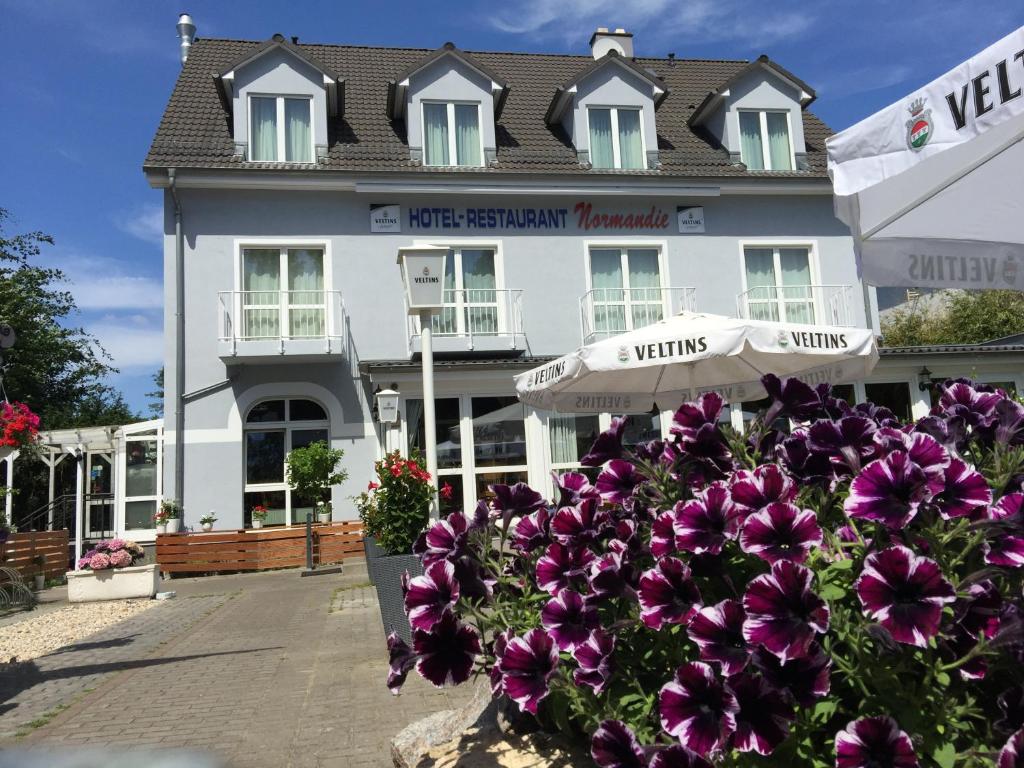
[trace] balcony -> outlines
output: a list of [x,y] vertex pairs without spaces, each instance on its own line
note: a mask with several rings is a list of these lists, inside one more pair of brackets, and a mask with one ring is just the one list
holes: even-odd
[[271,291],[218,291],[218,352],[223,361],[229,363],[256,362],[312,362],[338,359],[344,354],[348,340],[348,324],[340,291],[329,290]]
[[[445,305],[439,314],[432,316],[433,349],[435,353],[464,353],[469,352],[520,353],[526,350],[526,338],[523,324],[522,289],[445,289],[444,294]],[[413,355],[421,352],[421,330],[418,316],[410,315],[408,321],[409,354]]]
[[592,289],[580,298],[581,325],[584,344],[650,325],[682,311],[695,311],[696,288],[690,287],[666,287],[662,288],[612,288]]
[[763,286],[751,288],[737,295],[737,314],[738,318],[816,325],[853,326],[852,301],[852,287],[848,285],[793,285],[789,286]]

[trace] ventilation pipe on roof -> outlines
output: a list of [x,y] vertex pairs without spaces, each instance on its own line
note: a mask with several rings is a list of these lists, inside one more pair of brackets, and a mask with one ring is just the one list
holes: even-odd
[[593,58],[599,59],[613,51],[620,56],[627,58],[634,58],[633,35],[622,28],[617,28],[612,32],[606,27],[600,27],[593,34],[590,40]]
[[191,46],[195,38],[196,27],[191,16],[187,13],[181,13],[176,27],[180,43],[180,59],[183,67],[188,57]]

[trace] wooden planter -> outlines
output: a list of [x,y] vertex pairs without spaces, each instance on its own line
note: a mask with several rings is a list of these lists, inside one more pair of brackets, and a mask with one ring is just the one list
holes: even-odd
[[404,598],[401,586],[402,575],[407,571],[412,578],[424,573],[418,556],[410,554],[404,555],[383,555],[375,559],[375,584],[385,636],[394,630],[406,642],[411,643],[411,630],[404,607]]
[[70,603],[135,598],[152,598],[160,588],[160,574],[155,563],[147,565],[105,569],[100,571],[84,570],[67,572],[68,598]]

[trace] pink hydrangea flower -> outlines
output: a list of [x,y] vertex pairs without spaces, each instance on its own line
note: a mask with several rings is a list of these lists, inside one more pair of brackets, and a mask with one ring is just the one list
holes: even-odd
[[93,570],[103,570],[111,567],[111,559],[106,553],[98,552],[89,559],[89,567]]
[[118,550],[113,552],[109,556],[109,562],[111,567],[118,568],[127,567],[132,564],[132,554],[122,548]]

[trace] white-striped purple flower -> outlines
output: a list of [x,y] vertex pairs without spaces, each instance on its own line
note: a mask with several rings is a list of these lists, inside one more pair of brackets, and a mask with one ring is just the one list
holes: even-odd
[[1015,733],[1008,740],[1000,752],[998,760],[997,768],[1024,768],[1024,728]]
[[466,517],[460,512],[453,512],[444,519],[433,523],[426,531],[419,536],[413,546],[413,553],[420,557],[425,568],[438,560],[454,560],[465,554],[467,545],[467,533],[470,526]]
[[741,549],[746,553],[755,555],[771,564],[783,559],[801,563],[805,561],[810,550],[821,545],[823,538],[815,513],[809,509],[802,510],[793,504],[775,502],[748,517],[741,528],[739,539]]
[[674,745],[658,750],[651,759],[649,768],[713,768],[707,760],[696,753],[680,745]]
[[597,479],[595,487],[605,501],[610,503],[623,504],[631,498],[634,488],[643,482],[643,478],[635,469],[633,463],[620,459],[613,459],[607,465]]
[[732,500],[728,486],[720,481],[711,484],[688,502],[678,502],[674,510],[675,530],[676,534],[675,543],[676,548],[698,554],[719,554],[726,540],[736,538],[741,520],[741,510]]
[[1008,398],[999,402],[994,409],[994,420],[992,425],[994,441],[999,444],[1013,446],[1021,445],[1024,440],[1024,406]]
[[701,595],[686,564],[674,557],[665,557],[658,561],[655,567],[644,572],[640,579],[638,592],[641,609],[641,619],[647,627],[657,630],[665,624],[686,624],[701,606]]
[[608,522],[608,515],[599,509],[599,501],[588,497],[575,506],[559,508],[550,521],[550,535],[558,542],[566,546],[581,547],[594,543],[602,534],[604,525]]
[[836,768],[918,768],[919,764],[910,737],[900,729],[895,720],[887,716],[875,716],[862,718],[849,723],[845,730],[838,732],[835,739],[836,759]]
[[526,516],[543,507],[545,503],[543,497],[522,481],[510,486],[503,484],[493,484],[488,486],[488,490],[494,497],[491,502],[491,507],[502,522],[502,531],[507,530],[513,518]]
[[846,514],[852,518],[868,520],[883,524],[892,530],[901,529],[916,516],[920,504],[930,498],[933,491],[924,472],[905,451],[894,451],[867,465],[852,481],[849,495],[844,504]]
[[963,380],[957,380],[946,384],[939,399],[938,410],[946,416],[962,416],[971,427],[981,427],[988,426],[994,418],[994,408],[1005,396],[982,385],[974,385]]
[[670,735],[676,738],[686,747],[703,756],[720,751],[736,728],[735,715],[739,708],[733,692],[716,675],[711,666],[701,662],[689,662],[678,668],[673,680],[663,686],[659,695],[659,709],[662,728]]
[[573,655],[579,667],[573,671],[573,680],[576,685],[589,687],[598,695],[602,694],[609,681],[613,668],[612,656],[615,646],[615,640],[614,635],[595,628],[590,634],[586,641],[578,646],[573,650]]
[[532,629],[523,636],[512,637],[508,640],[498,666],[501,677],[502,691],[520,706],[521,710],[536,714],[538,705],[549,693],[549,681],[554,673],[559,660],[557,648],[552,637],[541,629]]
[[576,472],[571,472],[560,474],[552,472],[559,496],[557,507],[574,506],[586,498],[598,498],[599,494],[586,475]]
[[623,417],[612,418],[609,429],[601,433],[591,447],[588,453],[581,458],[580,462],[583,467],[599,467],[611,460],[620,458],[623,454],[622,439],[627,420]]
[[954,620],[973,639],[983,638],[989,641],[996,635],[1000,627],[1001,615],[1004,605],[1003,597],[995,583],[988,578],[968,585],[966,595],[957,599],[954,605]]
[[647,762],[644,750],[631,729],[620,720],[603,720],[593,735],[591,742],[591,756],[598,768],[647,768]]
[[822,406],[821,399],[817,391],[801,380],[792,377],[781,379],[773,374],[767,374],[762,377],[761,382],[772,401],[764,416],[764,423],[771,426],[776,419],[786,417],[796,421],[806,421],[817,415]]
[[592,602],[622,597],[635,600],[636,572],[621,546],[609,551],[594,560],[589,566],[587,602]]
[[743,598],[743,605],[746,615],[743,630],[744,639],[752,646],[762,645],[782,661],[806,656],[817,634],[828,632],[830,616],[828,605],[811,590],[813,575],[809,569],[786,560],[781,560],[772,565],[771,572],[754,578],[749,584]]
[[751,659],[754,666],[771,685],[780,690],[786,692],[801,706],[810,707],[819,699],[830,692],[830,674],[832,662],[817,642],[811,644],[805,656],[782,663],[777,657],[761,647],[754,650]]
[[411,627],[429,632],[448,609],[456,604],[459,598],[460,587],[455,575],[455,567],[450,561],[442,560],[433,563],[427,567],[424,574],[411,579],[408,583],[404,599],[405,608]]
[[567,588],[559,591],[557,595],[546,603],[541,612],[541,622],[543,627],[548,630],[561,651],[571,651],[589,638],[591,631],[599,625],[596,608],[586,606],[582,596],[578,593]]
[[942,488],[932,497],[932,503],[936,505],[941,516],[946,520],[970,515],[980,508],[988,506],[992,503],[992,492],[984,476],[958,458],[953,458],[945,470],[942,481]]
[[1024,510],[1024,494],[1018,492],[1004,496],[995,504],[987,509],[987,518],[994,523],[984,546],[985,560],[988,564],[1017,568],[1024,565]]
[[674,510],[663,512],[656,517],[651,526],[650,549],[652,555],[657,559],[676,552],[676,530],[675,526],[676,514]]
[[724,600],[715,605],[703,607],[692,617],[687,629],[688,637],[698,646],[701,660],[719,663],[723,674],[729,676],[739,673],[747,664],[750,653],[742,631],[746,616],[741,603],[734,600]]
[[679,436],[684,443],[695,441],[701,428],[707,425],[717,426],[718,420],[725,403],[721,395],[713,392],[701,394],[696,401],[683,403],[673,416],[670,434]]
[[481,652],[480,637],[474,628],[460,622],[450,610],[437,622],[429,632],[418,629],[413,629],[413,647],[417,657],[417,670],[420,675],[437,687],[464,683],[469,678],[475,659]]
[[855,473],[861,469],[863,462],[874,455],[876,448],[873,437],[878,427],[870,420],[860,415],[850,415],[835,421],[819,420],[810,425],[807,432],[810,450],[829,454],[834,464]]
[[955,589],[944,577],[938,565],[934,560],[917,555],[905,546],[892,546],[879,552],[873,552],[866,558],[863,571],[854,585],[866,615],[880,623],[897,642],[923,647],[938,633],[943,607],[955,600]]
[[735,715],[736,729],[732,742],[733,748],[740,752],[754,752],[761,755],[769,755],[788,737],[790,724],[795,718],[793,705],[781,692],[767,683],[762,676],[750,672],[743,672],[728,679],[728,684],[737,701],[738,709]]
[[768,464],[757,467],[754,471],[740,470],[734,473],[730,486],[731,497],[744,516],[760,510],[774,502],[792,502],[795,498],[798,490],[795,483],[778,465]]
[[415,666],[417,658],[412,649],[396,632],[392,631],[387,638],[387,646],[389,654],[389,671],[386,684],[391,693],[397,695],[405,681],[409,672]]
[[540,547],[545,546],[550,542],[550,534],[549,530],[552,514],[547,508],[543,507],[522,518],[513,526],[510,541],[512,547],[521,552],[530,552]]
[[547,547],[544,554],[537,561],[535,574],[538,587],[554,596],[561,589],[576,583],[585,583],[589,567],[596,556],[588,549],[567,547],[561,544],[553,543]]
[[951,460],[950,454],[942,444],[932,436],[923,432],[910,432],[894,427],[884,427],[875,432],[874,441],[877,445],[879,457],[895,451],[904,451],[909,455],[910,461],[917,465],[930,480],[941,480]]

